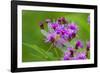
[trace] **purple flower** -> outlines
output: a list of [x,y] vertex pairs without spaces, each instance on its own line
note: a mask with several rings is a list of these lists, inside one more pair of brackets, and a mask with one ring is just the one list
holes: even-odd
[[65,24],[63,25],[68,24],[68,21],[64,18],[66,17],[61,17],[59,18],[58,18],[57,22],[60,24]]
[[75,32],[77,32],[78,28],[76,24],[74,23],[70,23],[72,24],[68,24],[68,27],[66,27],[74,31]]
[[78,59],[86,59],[86,54],[87,53],[83,52],[81,53],[80,53],[77,55]]
[[70,57],[71,53],[69,52],[65,52],[64,57],[63,59],[66,60],[70,60]]
[[88,16],[88,22],[90,25],[90,16]]
[[61,30],[57,30],[55,31],[57,34],[61,34]]
[[76,33],[74,31],[72,34],[72,38],[75,38],[76,37]]
[[83,43],[79,40],[76,42],[75,49],[82,48],[83,48]]
[[67,32],[67,31],[63,29],[61,31],[62,36],[63,35]]
[[60,25],[58,28],[57,26],[56,33],[63,35],[67,32],[64,28],[65,27]]
[[76,32],[77,34],[78,29],[77,25],[75,23],[71,23],[70,25],[69,23],[67,29],[70,31],[69,38],[71,38],[71,39],[76,37]]
[[[58,48],[65,48],[69,45],[71,44],[69,42],[75,38],[77,34],[78,30],[78,28],[76,24],[74,23],[68,23],[68,21],[63,17],[62,17],[60,18],[55,22],[51,22],[51,20],[50,19],[46,19],[46,23],[48,24],[48,30],[44,31],[46,30],[41,31],[43,35],[44,35],[46,39],[45,42],[53,44],[53,46],[57,47]],[[79,53],[76,57],[75,54],[76,56],[76,51],[75,50],[79,48],[83,48],[83,44],[79,39],[76,43],[75,47],[73,48],[74,47],[69,47],[67,48],[67,52],[65,52],[63,59],[65,60],[80,59],[84,59],[85,57],[83,53]],[[43,23],[40,23],[40,28],[43,29],[44,29],[44,27]],[[88,46],[87,47],[88,49]]]
[[90,48],[90,41],[88,41],[86,46],[87,52]]
[[54,30],[60,25],[56,23],[52,23],[51,26]]
[[82,60],[86,59],[86,53],[84,52],[80,52],[82,53],[79,53],[75,56],[71,59],[73,60]]
[[66,36],[68,41],[70,41],[72,39],[73,35],[73,30],[69,29],[67,29],[65,35]]
[[68,47],[67,49],[70,53],[70,57],[73,57],[74,55],[74,48],[72,47]]
[[55,39],[54,36],[55,38],[54,34],[49,34],[46,39],[46,42],[50,42],[54,43]]
[[74,56],[74,48],[72,47],[68,47],[67,49],[67,53],[66,51],[64,55],[64,60],[71,60]]
[[74,51],[74,48],[72,47],[68,47],[67,50],[72,51]]

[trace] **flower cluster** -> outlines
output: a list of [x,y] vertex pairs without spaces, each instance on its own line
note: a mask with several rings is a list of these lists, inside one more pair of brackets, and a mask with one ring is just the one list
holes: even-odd
[[[52,43],[53,45],[54,46],[58,48],[63,48],[65,46],[67,48],[67,52],[64,52],[64,60],[71,60],[74,59],[72,60],[77,59],[86,59],[86,52],[83,52],[77,53],[76,49],[77,51],[79,48],[83,48],[83,44],[80,40],[76,41],[75,47],[70,47],[66,46],[66,43],[69,42],[75,38],[79,30],[79,29],[76,23],[70,22],[72,23],[67,22],[69,21],[67,20],[63,17],[61,17],[56,20],[57,21],[52,22],[52,20],[48,19],[45,20],[45,22],[40,22],[40,24],[39,24],[41,29],[41,33],[45,36],[45,42],[48,43]],[[47,24],[48,28],[47,32],[44,27],[45,24]],[[89,48],[89,41],[87,44],[87,48],[89,51],[90,46]]]
[[64,60],[78,60],[83,59],[81,60],[86,59],[87,59],[88,52],[90,47],[90,42],[87,42],[86,46],[86,50],[79,52],[76,51],[79,49],[83,49],[83,43],[79,40],[77,41],[76,42],[75,47],[68,47],[66,52],[64,54]]
[[54,44],[55,46],[59,45],[63,46],[65,43],[70,41],[74,38],[75,38],[78,31],[78,27],[77,26],[75,23],[68,23],[68,21],[63,17],[59,18],[54,22],[50,22],[52,21],[49,19],[46,20],[46,22],[48,26],[48,31],[47,33],[44,29],[44,24],[42,23],[40,23],[40,27],[42,30],[41,31],[44,35],[44,31],[47,35],[44,36],[46,37],[45,42],[50,42]]

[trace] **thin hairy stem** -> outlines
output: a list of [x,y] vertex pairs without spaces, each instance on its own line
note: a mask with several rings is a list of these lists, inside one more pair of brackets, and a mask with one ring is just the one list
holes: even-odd
[[53,43],[52,43],[47,51],[47,52],[51,50],[50,49],[53,47]]

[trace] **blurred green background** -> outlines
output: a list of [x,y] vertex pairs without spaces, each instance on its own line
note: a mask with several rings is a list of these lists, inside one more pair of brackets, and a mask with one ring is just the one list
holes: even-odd
[[[57,48],[52,48],[50,51],[46,52],[49,48],[51,44],[45,43],[44,41],[44,37],[41,33],[40,29],[39,24],[41,21],[44,22],[45,22],[46,19],[49,18],[53,20],[54,20],[60,17],[66,17],[64,18],[68,19],[69,22],[73,22],[77,24],[79,28],[78,35],[77,33],[77,38],[75,39],[79,39],[81,40],[85,43],[90,39],[90,25],[88,23],[88,19],[89,13],[80,13],[64,12],[57,12],[41,11],[37,11],[27,10],[23,10],[22,13],[22,62],[26,62],[41,61],[51,61],[62,60],[63,56],[64,53],[59,49]],[[74,45],[75,41],[71,41],[72,45]],[[45,28],[47,31],[47,27],[45,23]],[[84,43],[84,47],[86,47],[86,46]]]

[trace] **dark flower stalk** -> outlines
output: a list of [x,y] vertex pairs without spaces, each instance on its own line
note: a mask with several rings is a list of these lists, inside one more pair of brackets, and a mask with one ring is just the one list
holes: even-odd
[[89,51],[90,49],[90,41],[88,41],[86,46],[86,50]]
[[62,18],[58,18],[58,20],[57,20],[59,24],[65,24],[63,25],[68,24],[68,22],[64,17],[60,17]]
[[67,49],[70,53],[70,57],[74,57],[74,48],[72,47],[68,47]]
[[39,25],[41,29],[44,29],[44,26],[42,22],[41,21]]
[[59,25],[60,24],[61,24],[62,21],[59,17],[57,21]]
[[90,41],[88,41],[86,45],[86,57],[88,57],[88,54],[90,50]]
[[68,24],[68,21],[63,17],[61,17],[62,23],[63,24]]

